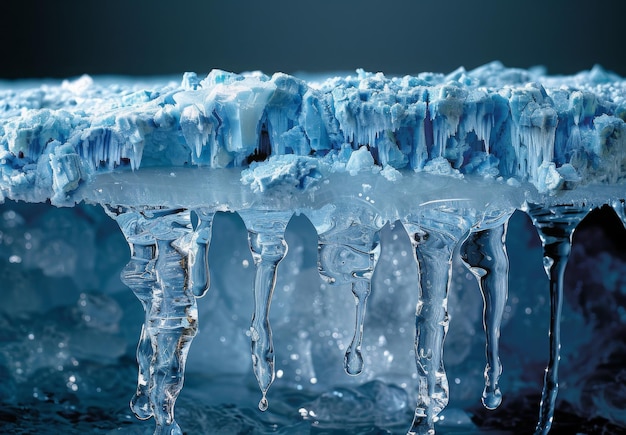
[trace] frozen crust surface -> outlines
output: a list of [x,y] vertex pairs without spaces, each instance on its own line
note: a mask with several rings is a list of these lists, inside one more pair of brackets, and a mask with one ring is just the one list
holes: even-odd
[[49,200],[60,205],[98,198],[83,189],[103,173],[135,171],[149,167],[184,169],[198,167],[212,169],[240,168],[242,185],[258,194],[286,185],[298,190],[308,190],[337,173],[360,174],[398,184],[406,183],[414,173],[428,173],[460,179],[489,179],[498,184],[548,195],[585,186],[620,186],[626,176],[626,81],[597,67],[573,76],[548,76],[540,69],[526,70],[507,68],[496,61],[469,72],[461,68],[449,74],[422,73],[416,76],[388,77],[359,70],[353,76],[306,80],[280,73],[268,76],[259,72],[236,74],[213,69],[203,80],[194,73],[184,73],[182,80],[84,77],[61,82],[0,82],[0,190],[3,197],[36,202]]

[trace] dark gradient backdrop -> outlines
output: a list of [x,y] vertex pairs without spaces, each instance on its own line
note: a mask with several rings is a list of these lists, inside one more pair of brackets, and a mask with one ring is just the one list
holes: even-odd
[[353,70],[359,66],[367,70],[398,74],[432,71],[449,72],[462,65],[470,69],[494,59],[502,60],[507,66],[526,67],[542,64],[553,74],[567,74],[590,68],[595,62],[626,77],[625,37],[626,0],[569,1],[561,0],[528,0],[524,1],[492,0],[401,1],[387,0],[316,0],[219,1],[79,0],[56,1],[8,0],[0,3],[0,78],[65,77],[86,73],[147,75],[180,73],[184,71],[208,72],[212,67],[235,71],[259,69],[267,73],[307,71]]

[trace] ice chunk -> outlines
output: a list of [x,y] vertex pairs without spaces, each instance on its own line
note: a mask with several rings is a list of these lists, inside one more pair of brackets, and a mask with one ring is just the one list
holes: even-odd
[[[188,72],[180,84],[154,82],[140,90],[126,85],[107,86],[92,77],[45,88],[46,98],[56,103],[45,108],[32,104],[32,89],[14,93],[3,90],[0,97],[10,109],[1,114],[0,146],[3,174],[2,192],[8,197],[71,203],[74,189],[98,173],[126,167],[198,165],[219,168],[245,165],[272,155],[293,154],[321,158],[347,144],[357,153],[347,170],[352,172],[374,164],[401,170],[407,168],[419,171],[433,167],[426,163],[445,159],[453,170],[531,182],[541,191],[571,188],[569,174],[577,173],[581,183],[619,183],[624,177],[626,154],[624,150],[624,81],[611,74],[590,74],[556,78],[492,64],[469,72],[460,70],[448,76],[392,77],[360,71],[356,76],[330,78],[316,85],[281,73],[270,77],[259,73],[235,74],[215,70],[203,80]],[[52,140],[61,153],[54,160],[54,177],[50,178],[41,162],[48,162]],[[565,184],[557,181],[550,165],[557,169],[567,166]],[[488,172],[475,159],[484,160],[491,156]],[[372,156],[368,159],[362,147]]]
[[249,169],[242,171],[242,183],[250,185],[251,189],[255,192],[263,192],[281,185],[291,187],[295,187],[300,190],[305,191],[312,188],[319,182],[322,175],[318,169],[320,162],[315,158],[290,155],[281,155],[277,156],[272,156],[268,161],[263,164],[252,164]]
[[375,161],[369,152],[366,147],[360,147],[359,149],[351,154],[349,159],[346,165],[346,170],[352,175],[356,175],[358,172],[368,170],[366,171],[370,171],[373,167]]

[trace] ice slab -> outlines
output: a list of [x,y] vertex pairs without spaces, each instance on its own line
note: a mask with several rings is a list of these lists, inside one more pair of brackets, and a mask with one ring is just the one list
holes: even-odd
[[421,74],[417,76],[392,77],[360,71],[354,76],[329,78],[320,82],[309,82],[280,73],[269,76],[260,73],[236,74],[215,70],[202,80],[192,73],[186,73],[180,82],[154,79],[146,82],[81,77],[72,81],[15,89],[8,82],[0,87],[0,153],[2,177],[0,188],[6,198],[71,204],[75,191],[97,173],[151,167],[190,167],[227,168],[248,166],[252,162],[287,154],[324,160],[335,171],[357,172],[379,167],[382,176],[396,177],[394,170],[435,173],[460,176],[468,174],[531,184],[540,192],[552,192],[583,184],[617,184],[625,178],[625,80],[599,68],[568,77],[549,77],[536,70],[528,71],[507,68],[496,62],[471,71],[460,69],[450,74]]
[[496,62],[468,72],[461,68],[448,75],[427,73],[416,76],[394,77],[357,71],[356,75],[309,81],[278,73],[270,77],[259,72],[237,74],[214,70],[203,79],[186,72],[181,81],[80,78],[71,81],[27,87],[0,85],[0,191],[3,198],[70,206],[82,201],[100,204],[117,221],[129,244],[132,258],[121,276],[144,305],[146,317],[137,352],[139,367],[137,390],[130,405],[139,419],[156,418],[156,433],[182,434],[174,416],[174,405],[183,385],[187,354],[198,329],[197,299],[209,288],[208,255],[213,218],[220,211],[238,212],[245,223],[255,270],[253,288],[254,310],[250,332],[252,363],[262,396],[259,409],[268,409],[267,393],[276,377],[274,347],[269,316],[279,265],[288,251],[284,233],[292,214],[306,215],[318,233],[318,272],[329,285],[350,284],[356,305],[354,336],[344,358],[345,371],[354,375],[363,371],[362,340],[372,275],[380,257],[379,232],[386,224],[401,221],[410,240],[418,275],[414,349],[417,372],[417,404],[409,433],[431,434],[449,400],[449,385],[444,365],[443,344],[449,325],[448,296],[454,256],[460,251],[466,266],[479,282],[485,303],[484,323],[487,336],[484,405],[493,409],[501,403],[499,334],[508,288],[508,260],[504,245],[508,220],[515,209],[526,211],[533,220],[544,246],[544,266],[551,284],[550,358],[547,369],[537,433],[549,432],[557,394],[563,276],[576,226],[591,209],[610,203],[623,219],[626,179],[626,81],[598,67],[571,77],[550,77],[537,70],[509,69]]

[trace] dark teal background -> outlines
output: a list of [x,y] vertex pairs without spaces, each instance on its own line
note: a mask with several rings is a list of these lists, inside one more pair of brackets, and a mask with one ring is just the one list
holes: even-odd
[[624,76],[626,72],[625,38],[626,2],[617,0],[574,1],[546,0],[510,1],[496,0],[396,1],[392,0],[246,1],[183,1],[114,0],[22,1],[13,0],[0,3],[0,78],[47,77],[65,77],[83,74],[130,74],[134,75],[177,74],[186,71],[207,72],[214,67],[237,72],[258,69],[267,73],[307,71],[351,71],[359,67],[372,71],[401,74],[429,71],[450,72],[462,64],[469,70],[496,58],[508,66],[521,67],[545,65],[552,74],[570,74],[599,64]]

